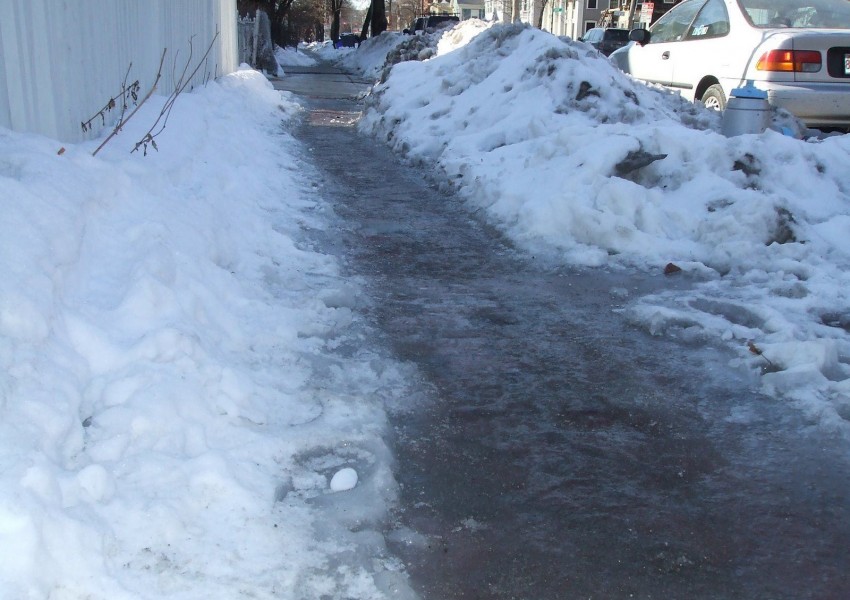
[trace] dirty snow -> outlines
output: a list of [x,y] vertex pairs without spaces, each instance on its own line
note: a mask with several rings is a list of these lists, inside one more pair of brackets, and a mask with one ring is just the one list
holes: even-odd
[[411,161],[440,165],[453,189],[535,256],[557,263],[610,268],[635,267],[661,273],[670,262],[682,269],[676,276],[693,280],[690,291],[667,292],[661,276],[656,295],[632,298],[628,318],[653,334],[676,336],[695,343],[729,344],[750,368],[762,371],[765,391],[804,408],[821,427],[846,431],[850,412],[850,311],[847,297],[850,281],[850,135],[816,136],[787,114],[775,114],[772,130],[729,139],[720,134],[720,116],[686,102],[673,93],[631,80],[589,46],[523,25],[492,25],[470,20],[450,31],[424,36],[385,35],[366,43],[375,45],[368,57],[385,53],[383,64],[362,64],[347,55],[342,63],[379,78],[360,128],[392,146]]
[[[358,286],[340,275],[336,259],[312,248],[311,231],[325,228],[328,214],[297,143],[285,132],[300,108],[254,71],[240,71],[179,99],[154,152],[129,152],[161,111],[165,98],[155,96],[95,158],[91,154],[99,141],[69,146],[39,136],[0,131],[0,281],[0,566],[0,599],[81,600],[236,598],[378,598],[403,583],[397,563],[386,557],[381,536],[373,532],[396,495],[388,451],[382,442],[384,399],[399,393],[401,379],[391,364],[367,353],[352,324]],[[345,343],[353,345],[343,360],[332,349]]]
[[[0,130],[0,428],[0,599],[356,598],[409,597],[400,565],[386,554],[379,528],[396,491],[383,441],[384,404],[404,398],[406,373],[383,357],[372,355],[356,313],[360,291],[312,240],[331,220],[304,152],[286,131],[300,107],[253,71],[241,71],[180,98],[155,151],[130,153],[166,100],[155,96],[97,157],[90,156],[98,141],[66,146],[46,138]],[[632,298],[627,317],[646,330],[697,344],[728,343],[751,369],[762,371],[765,390],[806,410],[819,427],[845,432],[850,413],[850,313],[847,296],[850,260],[850,135],[815,139],[785,116],[776,122],[801,135],[795,138],[773,131],[728,140],[719,134],[719,117],[626,78],[588,47],[523,26],[465,23],[454,30],[416,38],[388,32],[354,50],[314,49],[380,80],[361,126],[413,161],[440,165],[462,198],[541,260],[594,267],[643,269],[659,273],[657,294]],[[686,292],[666,292],[662,268],[674,262],[694,285]]]

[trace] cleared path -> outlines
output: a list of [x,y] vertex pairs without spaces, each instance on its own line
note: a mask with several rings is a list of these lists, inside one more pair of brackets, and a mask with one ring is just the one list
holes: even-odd
[[640,292],[688,282],[659,276],[545,268],[519,252],[451,196],[438,192],[427,174],[402,165],[388,149],[355,132],[357,84],[338,72],[325,75],[317,71],[277,85],[301,92],[309,111],[296,134],[310,147],[340,219],[339,246],[353,273],[367,278],[371,304],[363,312],[398,359],[415,364],[421,377],[409,402],[392,408],[392,435],[403,502],[386,534],[392,549],[404,560],[416,588],[426,600],[481,599],[829,599],[850,598],[850,464],[846,444],[809,428],[798,413],[758,394],[756,379],[728,368],[724,352],[652,337],[627,325],[619,309]]

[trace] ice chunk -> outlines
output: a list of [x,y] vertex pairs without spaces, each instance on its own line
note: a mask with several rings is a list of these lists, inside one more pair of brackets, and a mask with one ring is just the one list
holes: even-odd
[[333,492],[339,492],[351,490],[357,485],[358,479],[358,475],[356,470],[350,467],[346,467],[336,472],[332,478],[330,483],[330,487]]

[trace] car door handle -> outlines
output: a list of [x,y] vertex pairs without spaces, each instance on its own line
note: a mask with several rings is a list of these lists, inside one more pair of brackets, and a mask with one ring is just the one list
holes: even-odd
[[664,51],[661,56],[662,60],[668,60],[670,57],[670,52],[668,51]]

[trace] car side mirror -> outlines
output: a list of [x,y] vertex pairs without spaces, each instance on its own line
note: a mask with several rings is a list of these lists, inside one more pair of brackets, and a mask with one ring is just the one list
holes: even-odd
[[650,31],[646,29],[635,29],[630,31],[629,36],[629,40],[635,42],[641,46],[645,45],[650,42],[651,36]]

